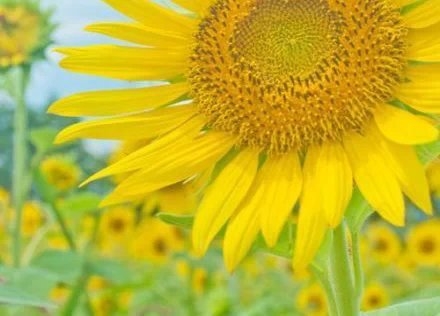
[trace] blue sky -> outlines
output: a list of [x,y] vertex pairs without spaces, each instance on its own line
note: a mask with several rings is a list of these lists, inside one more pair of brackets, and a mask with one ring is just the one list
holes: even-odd
[[[83,28],[90,23],[98,21],[119,20],[125,19],[124,17],[99,0],[41,0],[42,4],[46,7],[50,6],[55,8],[54,22],[59,25],[53,37],[56,43],[55,46],[60,46],[83,45],[110,41],[108,38],[83,31]],[[123,87],[129,86],[130,83],[114,80],[110,80],[97,77],[71,73],[61,69],[56,65],[59,57],[50,47],[47,52],[47,61],[40,62],[35,65],[27,97],[29,105],[33,107],[41,107],[46,106],[47,100],[64,96],[80,91],[96,89]]]

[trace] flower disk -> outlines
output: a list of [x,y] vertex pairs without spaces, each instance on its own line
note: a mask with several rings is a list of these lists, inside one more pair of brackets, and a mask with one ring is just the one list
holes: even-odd
[[277,154],[303,149],[309,146],[331,140],[340,140],[349,131],[362,132],[365,125],[372,118],[375,107],[392,99],[394,89],[401,81],[405,60],[407,30],[403,24],[398,10],[384,0],[360,0],[355,3],[337,0],[324,1],[320,0],[247,0],[243,1],[219,0],[212,7],[200,25],[190,63],[189,80],[191,84],[191,92],[199,111],[206,116],[210,127],[239,136],[239,143]]

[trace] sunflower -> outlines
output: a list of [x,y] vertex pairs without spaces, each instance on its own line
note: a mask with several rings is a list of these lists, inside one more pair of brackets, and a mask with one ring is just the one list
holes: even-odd
[[50,13],[42,11],[37,1],[31,0],[0,0],[0,69],[23,64],[29,64],[35,59],[43,57],[44,49],[51,43],[50,34],[54,28],[50,21]]
[[440,229],[440,219],[435,219],[417,225],[411,229],[407,237],[407,252],[416,264],[421,265],[436,265],[440,264],[440,237],[439,233]]
[[296,206],[299,212],[293,263],[296,268],[304,267],[314,258],[327,230],[340,225],[355,184],[376,211],[394,225],[403,226],[405,221],[404,194],[426,213],[432,212],[429,190],[423,167],[413,146],[434,141],[439,137],[432,115],[439,112],[440,62],[439,36],[440,4],[437,0],[215,0],[173,0],[183,8],[167,7],[145,0],[105,0],[109,5],[131,18],[130,22],[100,23],[89,26],[87,30],[135,43],[129,46],[99,45],[58,49],[64,56],[61,66],[72,71],[125,80],[161,80],[160,84],[141,88],[79,93],[56,102],[48,112],[68,116],[102,117],[73,125],[58,134],[57,143],[84,137],[103,139],[135,140],[149,138],[151,142],[89,178],[88,182],[110,175],[132,172],[103,202],[103,206],[132,200],[164,187],[194,178],[212,170],[210,181],[197,208],[192,232],[193,246],[197,254],[204,254],[215,237],[225,226],[224,254],[227,267],[232,270],[247,253],[260,232],[270,248],[276,244],[282,230]]
[[175,253],[182,250],[184,246],[184,242],[182,234],[176,227],[166,224],[155,218],[151,217],[145,219],[137,226],[130,239],[128,247],[128,253],[133,259],[140,260],[146,260],[156,264],[163,264]]
[[370,255],[379,262],[383,264],[389,264],[395,262],[398,258],[400,254],[402,249],[401,242],[398,235],[394,231],[388,227],[384,225],[374,224],[369,226],[366,232],[366,241],[368,245],[368,249],[366,253],[370,256]]
[[385,306],[389,304],[390,300],[389,296],[385,287],[378,283],[372,283],[367,286],[364,291],[362,298],[361,306],[363,311],[367,311],[377,309]]
[[47,182],[49,184],[61,191],[65,191],[69,190],[73,188],[78,184],[81,172],[78,166],[67,157],[61,156],[49,156],[42,161],[40,166],[40,170],[42,175]]
[[328,308],[326,296],[324,291],[319,284],[316,283],[304,288],[298,293],[297,298],[297,305],[300,311],[304,312],[304,315],[311,316],[325,316],[328,312]]

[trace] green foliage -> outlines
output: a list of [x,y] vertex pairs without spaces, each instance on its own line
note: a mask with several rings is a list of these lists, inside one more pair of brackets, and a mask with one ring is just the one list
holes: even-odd
[[414,301],[410,301],[399,304],[394,305],[389,307],[366,313],[361,314],[364,316],[412,316],[416,315],[425,316],[440,316],[440,297],[436,297],[438,298],[425,299]]

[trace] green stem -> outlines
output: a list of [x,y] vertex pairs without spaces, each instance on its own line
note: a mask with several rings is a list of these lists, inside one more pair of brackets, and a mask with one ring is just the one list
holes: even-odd
[[83,272],[72,290],[71,294],[60,315],[63,316],[69,316],[74,315],[74,311],[75,311],[81,298],[81,297],[85,292],[90,275],[86,264],[83,268]]
[[353,264],[354,271],[355,287],[355,293],[357,297],[357,308],[360,308],[360,301],[363,293],[364,281],[364,277],[362,268],[362,264],[360,254],[360,237],[358,232],[354,232],[352,235],[352,242]]
[[357,306],[358,299],[354,287],[353,269],[351,263],[346,235],[345,223],[341,223],[334,231],[332,244],[332,248],[330,252],[329,273],[329,278],[333,292],[337,307],[337,316],[355,316],[359,315],[359,310]]
[[334,315],[338,315],[338,311],[332,287],[332,284],[331,284],[327,274],[319,267],[312,264],[311,269],[314,275],[319,281],[321,285],[326,293],[328,305],[329,305],[329,315],[333,316]]
[[21,247],[21,227],[23,207],[27,192],[28,181],[27,172],[27,131],[28,117],[27,108],[25,102],[25,93],[29,70],[19,66],[15,74],[15,87],[14,96],[16,101],[14,117],[13,162],[12,191],[12,199],[15,212],[13,232],[13,263],[15,267],[20,267]]
[[63,235],[67,241],[70,249],[73,251],[77,251],[77,247],[73,237],[73,235],[70,230],[69,230],[65,221],[59,210],[56,206],[55,203],[51,203],[51,207],[56,220],[60,227]]

